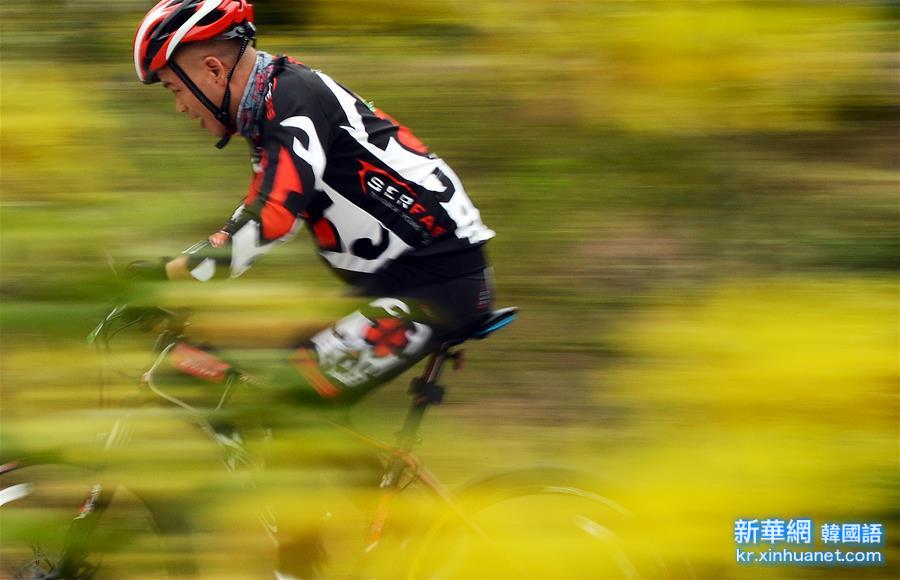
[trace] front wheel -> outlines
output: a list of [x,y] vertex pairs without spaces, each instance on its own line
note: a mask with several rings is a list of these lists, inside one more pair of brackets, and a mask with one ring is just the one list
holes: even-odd
[[508,473],[473,485],[462,494],[459,502],[429,530],[411,567],[409,578],[651,578],[684,577],[661,559],[628,510],[597,492],[578,474],[563,469],[541,469]]
[[[101,494],[93,470],[65,464],[44,464],[23,466],[8,464],[0,468],[0,548],[0,579],[25,578],[166,578],[190,574],[192,566],[183,550],[173,551],[172,547],[179,536],[186,540],[185,527],[168,518],[165,531],[159,523],[162,519],[137,495],[122,487],[107,493],[109,502],[88,529],[85,525],[87,517],[79,519],[81,510]],[[62,565],[67,551],[69,565]]]

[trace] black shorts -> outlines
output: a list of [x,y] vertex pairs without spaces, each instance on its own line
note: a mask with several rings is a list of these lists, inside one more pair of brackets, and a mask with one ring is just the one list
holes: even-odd
[[306,341],[293,352],[290,361],[306,384],[299,388],[310,387],[323,399],[341,403],[354,402],[376,387],[402,373],[434,351],[442,343],[461,334],[480,318],[491,311],[493,303],[493,285],[490,268],[472,274],[376,298]]

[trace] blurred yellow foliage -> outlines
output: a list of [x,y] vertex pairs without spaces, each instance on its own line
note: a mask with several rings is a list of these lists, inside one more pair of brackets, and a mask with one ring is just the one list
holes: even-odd
[[90,195],[109,187],[108,172],[127,163],[127,159],[116,154],[115,140],[116,116],[101,113],[97,104],[104,96],[90,79],[83,76],[86,69],[43,63],[39,66],[5,66],[2,84],[2,113],[0,117],[0,169],[3,181],[3,199],[8,202],[10,194],[29,198],[25,201],[70,199],[73,193]]
[[634,358],[602,377],[612,390],[601,397],[633,410],[632,427],[643,443],[640,449],[629,449],[615,464],[622,478],[635,482],[630,503],[655,516],[679,550],[690,550],[700,566],[724,565],[733,554],[730,527],[737,517],[813,517],[817,525],[829,521],[883,521],[892,508],[893,491],[882,476],[896,468],[898,371],[897,286],[889,280],[772,278],[730,280],[691,304],[680,303],[641,313],[620,335],[621,344]]
[[[503,59],[496,64],[501,78],[531,79],[520,87],[543,83],[544,91],[527,95],[538,109],[535,115],[573,112],[561,104],[576,108],[580,120],[657,133],[686,132],[727,133],[741,130],[820,129],[830,126],[830,108],[860,81],[870,82],[880,74],[874,64],[889,59],[887,31],[878,32],[879,14],[876,7],[853,3],[706,2],[690,1],[652,2],[557,2],[533,1],[510,4],[473,2],[470,6],[484,32],[480,39],[486,53]],[[873,53],[884,54],[873,62]]]

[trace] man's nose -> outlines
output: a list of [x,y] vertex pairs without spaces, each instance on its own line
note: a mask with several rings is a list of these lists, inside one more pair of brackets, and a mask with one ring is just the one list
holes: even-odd
[[182,113],[186,113],[187,109],[180,101],[176,100],[176,108],[177,112]]

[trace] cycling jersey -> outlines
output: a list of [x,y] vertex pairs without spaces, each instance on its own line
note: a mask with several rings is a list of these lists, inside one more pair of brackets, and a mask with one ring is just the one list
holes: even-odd
[[267,82],[248,81],[248,91],[260,105],[243,127],[254,149],[254,176],[248,193],[224,229],[232,242],[219,252],[205,242],[188,250],[190,273],[202,281],[224,272],[237,277],[274,246],[290,238],[307,222],[322,259],[343,279],[373,295],[462,276],[483,270],[487,264],[480,247],[495,234],[485,226],[454,171],[405,127],[323,73],[283,56],[267,63],[263,54],[257,70],[264,70]]

